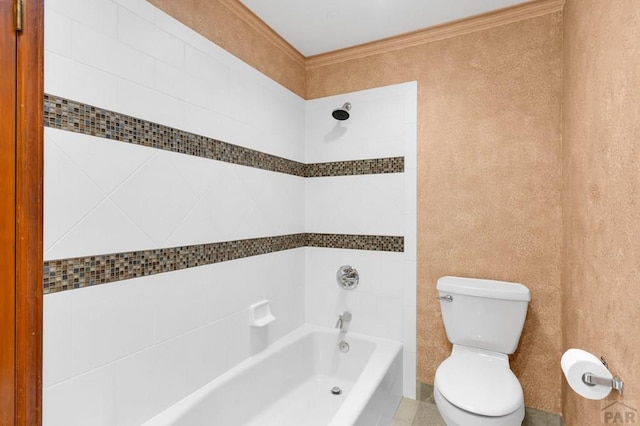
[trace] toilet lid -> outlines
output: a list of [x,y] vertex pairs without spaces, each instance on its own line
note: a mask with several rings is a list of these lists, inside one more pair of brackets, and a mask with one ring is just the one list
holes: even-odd
[[440,393],[452,404],[464,410],[477,414],[487,416],[503,416],[511,413],[518,409],[524,403],[521,385],[505,361],[477,354],[452,355],[438,367],[435,377],[435,382]]

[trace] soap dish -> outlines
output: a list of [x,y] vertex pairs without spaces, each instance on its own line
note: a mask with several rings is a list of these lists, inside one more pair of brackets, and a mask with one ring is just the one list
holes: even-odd
[[268,300],[265,300],[254,304],[250,306],[250,318],[251,326],[258,327],[263,327],[274,321],[275,319],[271,312],[269,302]]

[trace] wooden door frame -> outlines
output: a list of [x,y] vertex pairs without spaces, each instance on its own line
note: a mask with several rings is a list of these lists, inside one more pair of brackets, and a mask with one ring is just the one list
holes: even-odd
[[[14,236],[14,281],[10,282],[4,280],[0,283],[4,295],[14,291],[14,322],[13,329],[14,339],[13,414],[3,419],[3,423],[25,426],[37,426],[42,424],[42,305],[43,225],[43,108],[44,86],[43,82],[44,54],[44,0],[23,0],[23,30],[16,35],[15,98],[15,150],[14,155],[15,161],[13,170],[0,170],[0,179],[7,178],[6,172],[14,172],[15,221]],[[2,380],[0,391],[9,395],[9,381]],[[2,332],[11,331],[11,324],[0,325]],[[5,118],[0,117],[0,126],[8,125]],[[0,0],[5,4],[11,0]]]
[[0,0],[0,69],[0,131],[0,425],[3,426],[15,423],[15,378],[16,374],[15,345],[15,252],[15,173],[16,98],[16,55],[17,43],[15,34],[5,29],[11,25],[12,4],[8,1]]
[[43,136],[44,84],[44,0],[24,0],[24,31],[18,35],[17,64],[17,107],[16,198],[16,362],[16,424],[27,426],[42,424],[42,371],[43,239],[43,165],[44,161]]

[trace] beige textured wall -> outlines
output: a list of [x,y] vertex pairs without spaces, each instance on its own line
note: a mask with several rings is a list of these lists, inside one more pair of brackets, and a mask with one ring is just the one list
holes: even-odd
[[[569,0],[565,6],[564,21],[564,98],[563,115],[564,225],[565,265],[563,272],[563,334],[564,348],[577,347],[606,357],[612,370],[624,379],[626,388],[624,398],[613,392],[607,401],[591,401],[579,397],[563,382],[563,410],[568,426],[603,424],[601,409],[617,399],[640,412],[640,256],[640,3],[636,0]],[[640,414],[636,414],[636,423],[640,423]]]
[[413,80],[418,80],[418,316],[418,380],[432,383],[435,369],[450,352],[442,324],[435,288],[436,279],[444,274],[489,278],[521,282],[532,290],[532,299],[522,340],[512,365],[523,386],[526,405],[552,412],[560,412],[561,374],[558,361],[561,351],[560,305],[561,283],[561,106],[562,16],[560,12],[454,38],[307,71],[307,98],[314,98]]
[[218,0],[148,0],[149,2],[201,34],[229,52],[300,96],[305,97],[305,67],[298,63],[232,12]]

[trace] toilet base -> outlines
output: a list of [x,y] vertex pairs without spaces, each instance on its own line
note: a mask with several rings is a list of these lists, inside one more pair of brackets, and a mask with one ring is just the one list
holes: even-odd
[[487,426],[520,426],[524,420],[525,410],[523,405],[513,412],[507,415],[498,417],[488,416],[484,416],[476,414],[463,410],[452,404],[439,392],[437,383],[434,383],[434,399],[437,407],[447,426],[474,426],[478,425]]

